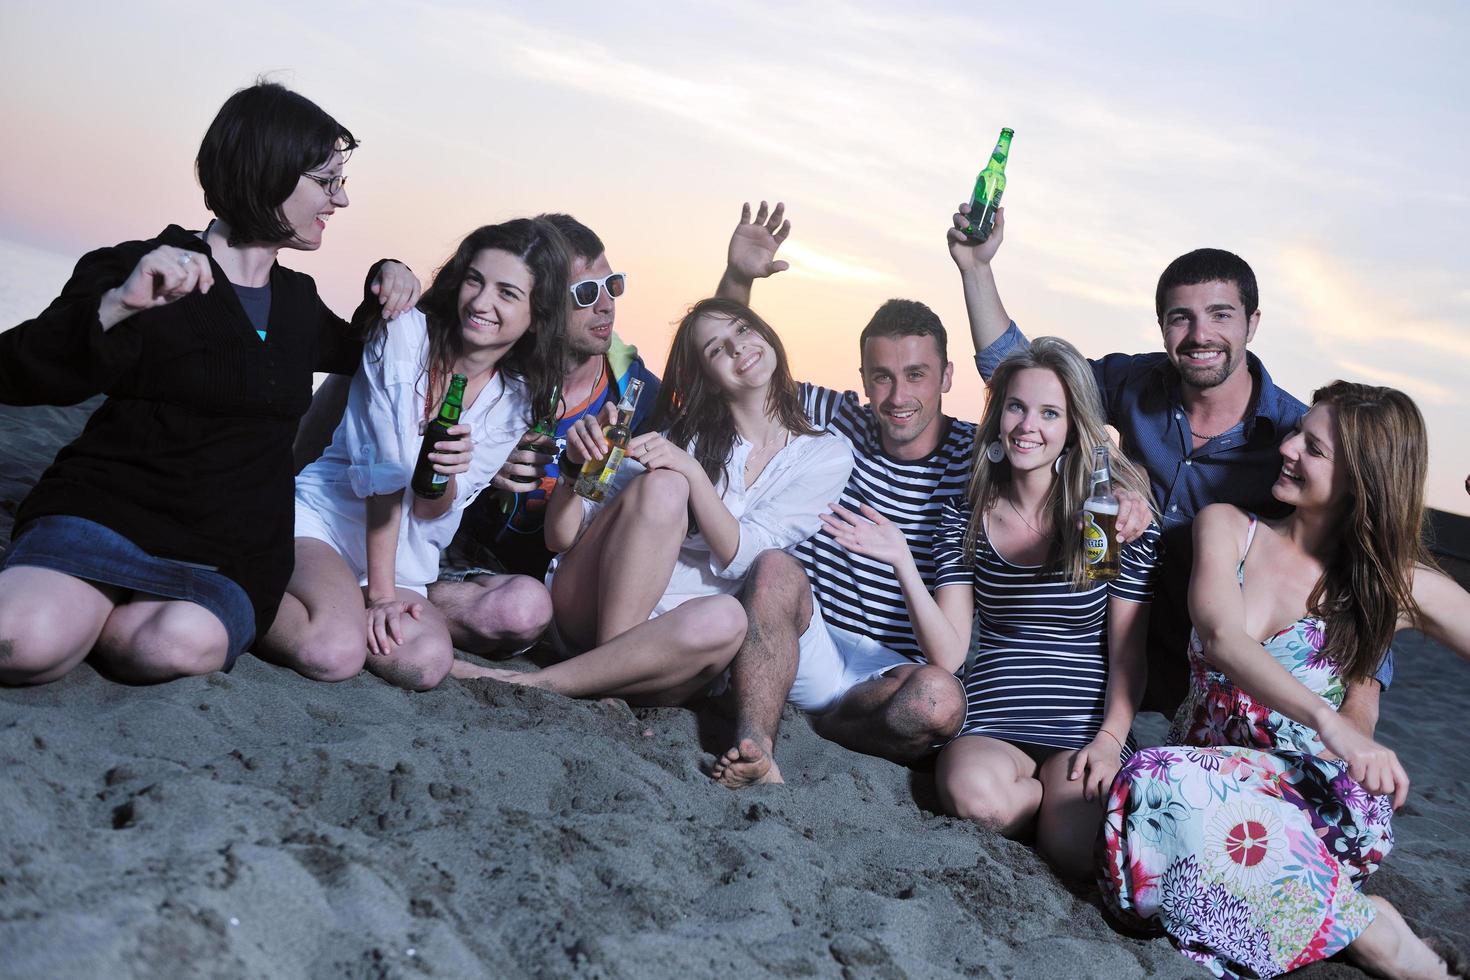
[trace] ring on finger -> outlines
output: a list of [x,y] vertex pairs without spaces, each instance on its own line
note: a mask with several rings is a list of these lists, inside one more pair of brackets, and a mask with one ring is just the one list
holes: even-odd
[[179,253],[178,259],[179,265],[186,266],[192,262],[192,256],[187,251]]

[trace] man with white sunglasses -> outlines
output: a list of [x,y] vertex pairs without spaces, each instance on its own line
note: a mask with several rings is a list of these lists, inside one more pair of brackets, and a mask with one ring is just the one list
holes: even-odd
[[640,379],[644,387],[634,414],[633,429],[636,433],[655,404],[660,379],[648,369],[634,347],[621,341],[613,331],[617,298],[626,291],[627,275],[613,270],[599,236],[570,215],[552,213],[539,216],[554,225],[566,241],[571,255],[569,277],[571,300],[567,326],[567,356],[554,446],[548,442],[515,450],[492,483],[495,492],[482,494],[468,509],[448,554],[442,580],[429,588],[430,599],[448,616],[457,645],[473,650],[472,638],[493,629],[504,633],[503,624],[476,622],[474,612],[486,608],[466,586],[488,583],[488,576],[497,572],[526,575],[540,581],[552,556],[544,544],[543,523],[548,494],[555,488],[558,472],[557,460],[570,427],[584,415],[596,415],[606,403],[616,403],[631,380]]

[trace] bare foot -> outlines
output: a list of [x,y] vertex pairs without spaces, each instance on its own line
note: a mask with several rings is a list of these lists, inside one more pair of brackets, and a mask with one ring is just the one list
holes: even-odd
[[746,738],[717,758],[711,772],[711,778],[730,789],[738,789],[761,783],[783,783],[780,771],[770,753],[753,740]]
[[1371,894],[1368,898],[1377,906],[1377,917],[1347,948],[1349,959],[1373,976],[1411,980],[1447,980],[1450,976],[1444,961],[1414,933],[1396,909],[1385,899]]

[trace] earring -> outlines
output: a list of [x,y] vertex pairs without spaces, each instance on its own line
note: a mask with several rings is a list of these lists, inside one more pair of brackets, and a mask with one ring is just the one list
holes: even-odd
[[1005,457],[1003,445],[998,439],[988,445],[985,450],[985,455],[988,461],[994,464],[1000,463]]
[[1054,472],[1059,475],[1063,475],[1064,464],[1067,454],[1065,448],[1058,456],[1054,463]]

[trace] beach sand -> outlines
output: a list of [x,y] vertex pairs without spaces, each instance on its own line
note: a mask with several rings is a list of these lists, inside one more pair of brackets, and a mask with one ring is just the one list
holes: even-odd
[[[580,702],[487,681],[447,684],[425,695],[394,690],[366,674],[340,685],[315,684],[246,656],[232,673],[133,689],[107,682],[85,666],[55,685],[0,693],[0,972],[9,978],[124,977],[1059,977],[1206,976],[1162,940],[1126,937],[1107,926],[1092,888],[1062,886],[1028,848],[934,812],[929,777],[822,742],[803,719],[788,712],[777,751],[788,784],[731,792],[711,783],[703,770],[728,737],[718,713]],[[1396,683],[1384,699],[1381,737],[1401,754],[1415,785],[1395,824],[1397,844],[1368,890],[1390,897],[1416,927],[1470,952],[1470,790],[1463,733],[1470,713],[1470,667],[1421,637],[1401,635]],[[0,541],[22,493],[85,415],[78,410],[0,410]],[[1327,962],[1300,972],[1305,977],[1361,976],[1343,964]],[[1163,718],[1140,719],[1145,742],[1162,738]]]

